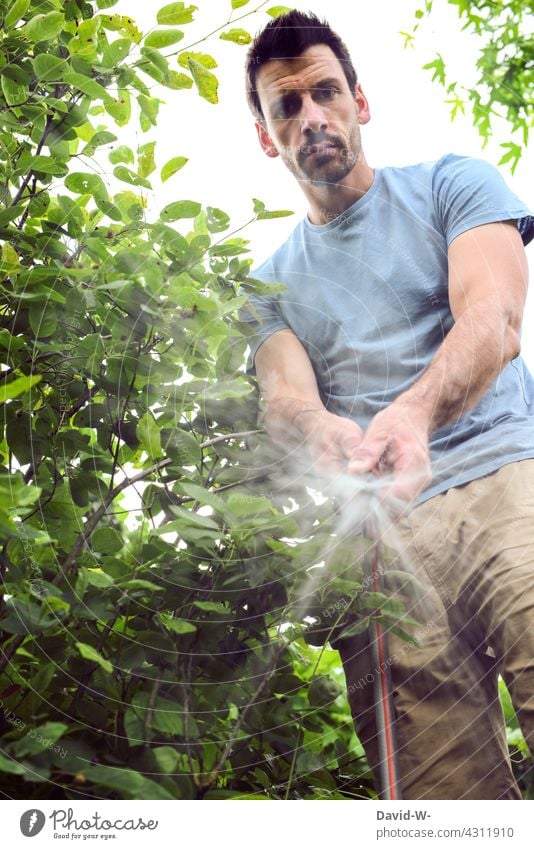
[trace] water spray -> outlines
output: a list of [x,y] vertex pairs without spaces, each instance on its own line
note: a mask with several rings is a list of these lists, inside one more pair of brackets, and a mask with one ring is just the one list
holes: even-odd
[[[382,530],[391,533],[392,518],[380,496],[394,482],[389,476],[355,475],[339,472],[332,476],[315,474],[312,481],[307,466],[299,478],[301,482],[307,478],[311,487],[327,496],[335,498],[340,507],[336,531],[339,538],[353,538],[354,533],[363,534],[370,544],[363,560],[365,583],[377,593],[383,593],[384,564],[380,542]],[[370,668],[373,672],[373,696],[379,755],[380,796],[385,800],[402,800],[396,737],[392,679],[389,658],[387,631],[379,620],[381,609],[376,609],[370,621],[369,634]],[[314,577],[308,576],[308,581],[302,592],[302,598],[308,599],[320,578],[321,570],[314,570]],[[397,506],[390,498],[390,505],[394,510],[403,506],[400,501]]]

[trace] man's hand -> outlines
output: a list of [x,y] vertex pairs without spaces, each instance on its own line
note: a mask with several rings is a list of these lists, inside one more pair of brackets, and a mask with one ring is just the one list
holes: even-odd
[[431,481],[432,477],[428,443],[429,435],[429,418],[417,404],[404,402],[402,396],[373,418],[360,444],[350,458],[347,471],[353,474],[363,474],[371,472],[379,476],[392,475],[392,482],[381,495],[382,500],[399,509],[398,501],[410,504]]
[[324,410],[300,412],[293,420],[303,435],[316,469],[327,472],[334,472],[347,471],[347,463],[357,450],[363,436],[363,432],[359,425],[347,418],[341,417]]

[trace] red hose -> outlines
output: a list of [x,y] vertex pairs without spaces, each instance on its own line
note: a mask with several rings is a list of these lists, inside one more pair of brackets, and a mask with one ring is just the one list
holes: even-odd
[[[371,655],[374,665],[374,689],[375,711],[380,757],[381,797],[388,800],[401,800],[401,795],[398,759],[394,726],[394,712],[392,686],[390,667],[388,663],[388,644],[387,635],[380,622],[373,621],[371,625]],[[373,590],[379,594],[383,591],[381,578],[378,543],[372,521],[367,521],[366,535],[372,542],[370,561],[370,568]],[[375,615],[380,615],[380,610],[376,609]]]

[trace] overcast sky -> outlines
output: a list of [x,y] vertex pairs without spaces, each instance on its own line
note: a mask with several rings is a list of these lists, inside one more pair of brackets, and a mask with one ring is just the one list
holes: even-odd
[[[443,89],[431,81],[430,73],[420,68],[439,52],[444,56],[451,79],[476,80],[474,61],[478,39],[460,31],[455,9],[444,0],[434,0],[435,13],[422,26],[413,49],[404,49],[400,30],[411,30],[419,3],[406,0],[359,0],[350,4],[345,0],[298,0],[291,6],[326,17],[347,43],[371,108],[372,121],[362,129],[363,146],[370,166],[400,165],[435,159],[448,152],[479,156],[496,164],[503,153],[498,144],[508,140],[507,125],[501,125],[494,141],[482,151],[480,139],[468,116],[451,121]],[[251,240],[254,260],[263,260],[286,236],[306,210],[305,199],[279,159],[267,159],[258,145],[253,123],[244,98],[243,69],[246,48],[219,39],[218,33],[192,49],[211,53],[218,60],[219,105],[210,105],[193,91],[161,90],[162,104],[157,128],[144,134],[138,130],[132,144],[157,140],[156,157],[159,168],[173,156],[187,156],[190,162],[161,188],[154,179],[157,191],[152,203],[159,207],[176,199],[192,199],[221,208],[230,214],[235,228],[251,218],[253,196],[261,199],[270,209],[283,208],[295,210],[295,217],[254,223],[242,234]],[[231,10],[230,0],[200,0],[194,23],[183,26],[185,37],[179,44],[163,51],[167,54],[186,47],[228,20]],[[507,166],[501,166],[501,172],[511,187],[530,207],[534,209],[534,162],[525,155],[513,178]],[[157,8],[164,3],[153,4],[139,0],[121,0],[109,11],[131,15],[144,33],[155,25]],[[523,354],[534,370],[534,295],[530,300],[523,333]],[[228,26],[242,27],[254,34],[269,18],[263,11]],[[233,13],[232,21],[261,4],[253,0]],[[275,0],[264,5],[264,9],[277,4]],[[179,68],[174,57],[170,67]],[[532,266],[532,245],[528,252]]]

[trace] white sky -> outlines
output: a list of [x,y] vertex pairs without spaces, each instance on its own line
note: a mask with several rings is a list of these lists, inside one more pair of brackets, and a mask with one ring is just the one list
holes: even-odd
[[[509,140],[507,125],[500,126],[494,142],[481,151],[481,143],[468,115],[450,122],[449,107],[444,104],[445,93],[420,66],[433,59],[437,51],[444,56],[451,80],[476,81],[475,58],[478,39],[460,31],[456,10],[444,0],[434,0],[435,11],[417,35],[415,49],[404,49],[400,30],[411,30],[415,11],[424,0],[359,0],[351,3],[341,0],[298,0],[288,5],[326,17],[348,45],[362,86],[371,105],[372,121],[362,129],[363,146],[370,166],[399,165],[435,159],[448,152],[479,156],[495,164],[503,153],[497,143]],[[212,54],[218,60],[219,104],[214,106],[200,99],[196,91],[173,91],[151,84],[154,93],[164,99],[157,128],[128,140],[124,131],[119,131],[120,140],[133,145],[156,139],[156,159],[159,168],[173,156],[188,156],[188,164],[160,188],[155,171],[151,178],[156,189],[154,203],[158,208],[176,199],[190,199],[221,208],[231,215],[233,230],[251,218],[253,196],[262,200],[269,209],[293,209],[296,216],[252,224],[242,235],[250,240],[254,261],[261,261],[282,241],[306,211],[305,199],[280,160],[268,159],[260,149],[244,95],[243,70],[246,48],[220,40],[218,33],[192,49]],[[228,20],[231,10],[230,0],[200,0],[194,23],[183,26],[185,38],[162,52],[168,55],[186,47]],[[534,162],[525,154],[513,178],[507,165],[500,168],[508,184],[533,210],[534,206]],[[145,0],[122,0],[109,11],[130,15],[144,33],[155,25],[157,9],[165,3],[161,0],[153,5]],[[523,331],[523,356],[534,370],[534,295],[530,297]],[[270,18],[262,11],[229,26],[242,27],[255,34]],[[261,4],[253,1],[232,13],[232,21]],[[278,0],[270,0],[263,8],[278,4]],[[171,67],[181,70],[173,57]],[[532,264],[533,246],[528,251]]]

